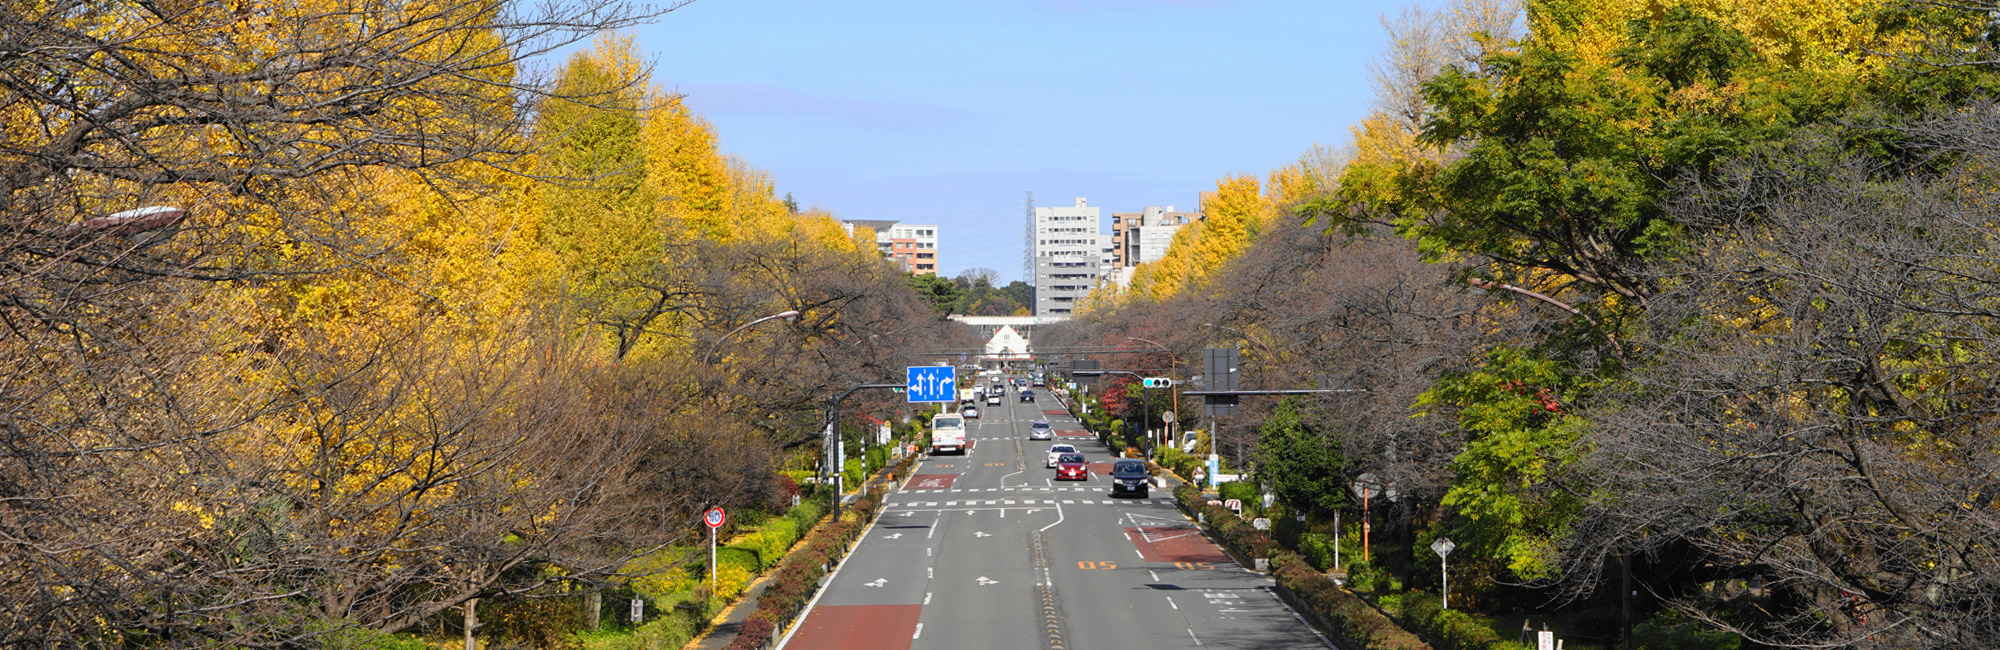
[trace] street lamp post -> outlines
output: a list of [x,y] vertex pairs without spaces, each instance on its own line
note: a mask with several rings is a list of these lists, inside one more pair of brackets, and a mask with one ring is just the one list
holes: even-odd
[[[831,419],[829,426],[828,441],[822,465],[825,469],[826,478],[831,478],[836,488],[832,496],[832,512],[834,521],[838,521],[840,514],[840,503],[842,496],[838,476],[844,468],[834,466],[840,450],[837,446],[844,444],[840,427],[840,404],[845,398],[858,391],[868,389],[897,389],[904,388],[904,384],[857,384],[831,399],[829,408]],[[826,485],[827,481],[824,477],[820,485]]]
[[704,363],[712,363],[715,354],[722,343],[732,336],[752,326],[772,320],[779,319],[792,320],[797,318],[801,313],[796,310],[788,310],[753,320],[732,330],[716,340],[704,356]]

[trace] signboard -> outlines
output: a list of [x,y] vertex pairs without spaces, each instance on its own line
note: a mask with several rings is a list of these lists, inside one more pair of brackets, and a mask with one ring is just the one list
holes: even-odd
[[718,507],[713,507],[705,512],[703,520],[706,525],[711,528],[719,528],[726,520],[726,514],[722,508]]
[[1241,501],[1237,499],[1226,499],[1223,505],[1226,508],[1240,513],[1242,509]]
[[1269,530],[1271,527],[1271,520],[1267,518],[1260,518],[1252,519],[1253,528],[1260,530]]
[[1432,550],[1441,557],[1448,556],[1455,548],[1455,543],[1448,539],[1440,537],[1429,546]]
[[1537,650],[1556,650],[1555,636],[1553,631],[1545,630],[1537,632]]
[[1380,494],[1383,486],[1377,476],[1371,473],[1363,473],[1356,478],[1352,485],[1353,490],[1357,496],[1365,500],[1372,499]]
[[955,368],[951,366],[906,366],[906,379],[905,392],[910,403],[947,403],[956,401],[956,389]]
[[644,623],[644,600],[636,598],[630,602],[630,618],[633,624]]

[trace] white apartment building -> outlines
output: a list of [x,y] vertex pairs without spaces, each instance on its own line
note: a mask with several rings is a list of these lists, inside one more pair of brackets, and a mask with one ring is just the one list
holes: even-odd
[[1094,288],[1108,276],[1112,268],[1114,248],[1108,235],[1102,234],[1100,209],[1088,206],[1085,198],[1078,197],[1072,207],[1035,207],[1035,298],[1034,315],[1070,317]]

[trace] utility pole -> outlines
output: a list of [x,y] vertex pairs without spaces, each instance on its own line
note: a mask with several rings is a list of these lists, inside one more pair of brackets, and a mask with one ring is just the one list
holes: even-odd
[[[1024,223],[1023,280],[1031,286],[1035,284],[1035,262],[1036,230],[1033,192],[1028,190],[1024,204]],[[1032,315],[1036,308],[1035,304],[1026,305]]]

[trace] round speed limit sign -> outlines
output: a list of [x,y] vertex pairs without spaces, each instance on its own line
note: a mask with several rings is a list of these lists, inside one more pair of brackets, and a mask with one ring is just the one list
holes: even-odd
[[704,517],[704,523],[711,528],[719,528],[726,521],[726,515],[723,509],[719,507],[712,507],[705,512]]

